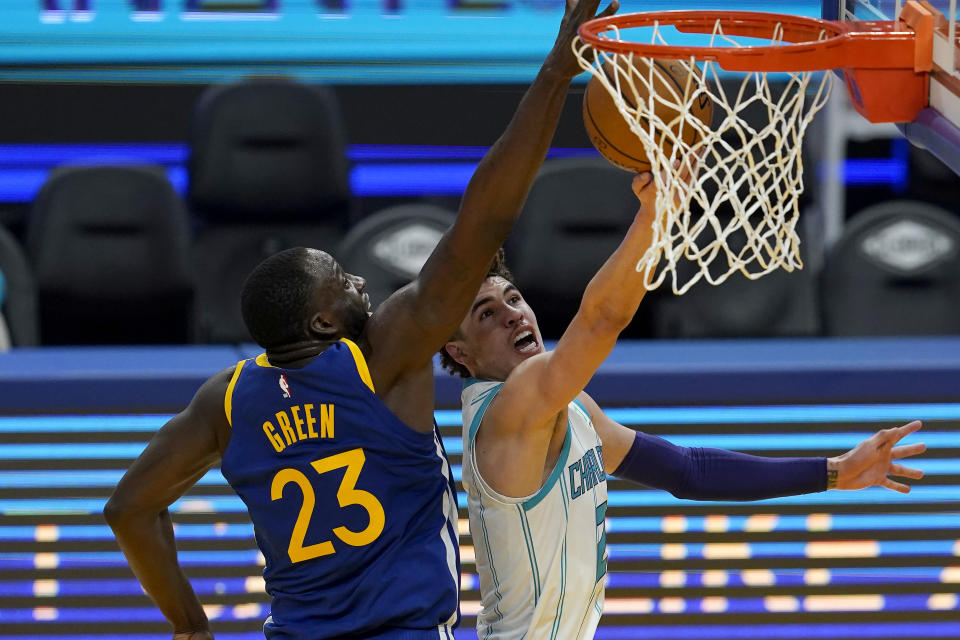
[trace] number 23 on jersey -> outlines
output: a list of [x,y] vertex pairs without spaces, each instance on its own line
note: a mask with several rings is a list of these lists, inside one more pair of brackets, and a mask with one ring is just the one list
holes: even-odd
[[[361,531],[355,532],[343,526],[332,527],[332,532],[341,541],[351,546],[365,546],[375,541],[384,530],[385,516],[382,505],[374,495],[355,486],[365,461],[363,448],[357,448],[313,461],[311,465],[318,475],[343,467],[347,468],[337,491],[337,497],[340,507],[357,505],[368,511],[369,525]],[[271,501],[283,499],[283,488],[292,482],[298,485],[303,495],[303,501],[293,530],[288,548],[289,559],[294,563],[336,553],[333,542],[329,540],[304,546],[307,531],[316,502],[314,489],[307,476],[297,469],[287,468],[281,470],[274,476],[271,486]]]

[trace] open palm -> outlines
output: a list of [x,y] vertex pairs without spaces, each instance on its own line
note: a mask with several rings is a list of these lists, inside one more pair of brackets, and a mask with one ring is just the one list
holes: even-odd
[[904,466],[894,461],[904,458],[920,454],[926,450],[926,445],[922,443],[896,446],[900,440],[920,429],[923,424],[919,421],[913,421],[902,426],[879,431],[869,438],[859,443],[856,447],[835,459],[838,472],[836,489],[853,490],[874,486],[879,486],[903,493],[909,493],[911,487],[888,477],[892,475],[913,479],[923,478],[923,472],[918,469]]

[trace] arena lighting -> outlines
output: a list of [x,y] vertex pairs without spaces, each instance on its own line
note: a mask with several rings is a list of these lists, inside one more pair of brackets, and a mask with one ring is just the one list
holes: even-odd
[[[488,149],[481,146],[401,145],[349,145],[346,153],[352,164],[350,179],[353,192],[358,197],[461,195],[478,162]],[[166,167],[168,177],[179,194],[185,195],[188,187],[186,167],[188,148],[185,143],[105,143],[101,144],[18,144],[0,145],[0,202],[31,202],[52,169],[60,164],[157,164]],[[890,159],[847,159],[842,168],[842,175],[849,186],[885,184],[900,190],[909,178],[908,161],[895,153]],[[547,157],[599,157],[593,148],[560,148],[552,148]]]
[[843,173],[843,180],[847,186],[880,185],[888,185],[898,190],[902,190],[907,185],[909,174],[909,163],[898,156],[887,159],[882,158],[866,159],[848,159],[844,161],[842,169]]
[[594,640],[728,640],[733,637],[742,640],[809,640],[813,638],[845,638],[880,639],[925,637],[950,639],[960,637],[960,622],[913,622],[869,623],[854,623],[812,624],[792,623],[788,625],[738,625],[734,626],[718,625],[644,625],[640,627],[599,627]]
[[[305,80],[344,84],[420,84],[425,82],[470,83],[530,82],[554,38],[563,3],[535,0],[185,0],[4,0],[4,28],[0,38],[0,66],[7,81],[207,83],[257,74],[286,74]],[[781,11],[812,16],[820,13],[820,1],[793,0],[777,5]],[[672,7],[670,0],[624,0],[622,11]],[[739,8],[761,10],[770,6],[767,0],[739,0]],[[700,0],[699,7],[726,7],[724,0]]]
[[[960,638],[956,592],[960,568],[955,566],[960,512],[955,482],[960,433],[947,431],[960,417],[960,403],[906,403],[882,405],[836,404],[772,406],[631,407],[607,409],[613,418],[641,428],[668,427],[667,438],[704,446],[743,444],[749,452],[796,450],[796,455],[845,446],[885,423],[919,417],[929,421],[918,437],[931,448],[915,463],[927,476],[908,496],[875,489],[851,494],[832,492],[752,503],[681,501],[670,495],[610,479],[607,527],[610,560],[604,621],[596,635],[597,640],[725,640],[732,637],[766,640],[938,638]],[[149,630],[162,625],[159,611],[142,603],[139,588],[100,513],[112,487],[151,434],[170,418],[170,413],[128,414],[0,416],[0,485],[8,490],[0,497],[0,545],[5,549],[0,574],[0,636],[31,640],[164,640],[169,636]],[[220,471],[211,469],[190,493],[170,506],[184,550],[178,555],[200,597],[211,604],[218,639],[263,640],[259,627],[268,612],[262,596],[261,557],[253,546],[253,529],[238,498],[228,493]],[[472,619],[479,607],[472,544],[461,519],[464,623],[456,634],[457,640],[476,640]],[[460,477],[460,412],[437,411],[454,477]],[[139,632],[89,634],[106,619]],[[746,443],[729,438],[770,424]],[[821,421],[835,423],[818,438],[807,437]],[[95,605],[77,604],[92,594],[99,596]],[[461,493],[457,500],[463,509],[467,498]]]
[[[935,403],[931,404],[847,405],[785,405],[729,407],[725,406],[608,408],[604,411],[612,419],[625,424],[698,424],[783,423],[893,421],[905,421],[919,418],[951,420],[960,420],[960,403]],[[434,412],[440,426],[460,425],[460,411],[443,410]]]
[[[186,143],[126,143],[48,144],[38,143],[34,144],[0,144],[0,167],[18,167],[37,166],[46,167],[93,158],[130,158],[162,165],[178,165],[186,163],[190,150]],[[480,160],[490,147],[475,145],[408,145],[352,144],[347,146],[347,156],[352,162],[418,160]],[[577,157],[598,155],[593,148],[553,147],[548,151],[548,157]]]

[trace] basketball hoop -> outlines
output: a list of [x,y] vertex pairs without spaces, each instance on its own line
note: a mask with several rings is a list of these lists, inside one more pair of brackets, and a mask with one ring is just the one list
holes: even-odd
[[[653,244],[637,264],[649,290],[659,287],[669,277],[674,294],[681,295],[700,279],[718,285],[736,272],[754,280],[780,267],[789,272],[803,267],[796,230],[799,214],[798,201],[803,189],[802,140],[810,123],[829,97],[833,74],[817,72],[833,69],[842,70],[858,110],[873,122],[911,121],[926,104],[932,51],[933,15],[912,0],[905,5],[898,22],[835,22],[799,16],[733,11],[677,11],[630,14],[594,19],[582,25],[573,47],[582,67],[602,83],[635,136],[643,143],[658,192]],[[656,61],[665,58],[685,66],[687,85],[660,96],[653,88],[668,81]],[[695,101],[713,100],[713,126],[696,119]],[[691,46],[687,34],[701,34],[705,43]],[[697,136],[677,136],[681,127],[693,128]],[[720,68],[738,81],[720,83]],[[671,113],[666,123],[657,113]]]

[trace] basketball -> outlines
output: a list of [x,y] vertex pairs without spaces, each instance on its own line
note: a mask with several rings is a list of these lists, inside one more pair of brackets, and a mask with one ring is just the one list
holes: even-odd
[[[619,167],[632,172],[649,171],[651,166],[641,139],[633,132],[600,79],[593,75],[586,86],[583,102],[583,119],[587,133],[594,147],[609,161]],[[685,91],[693,92],[701,80],[695,77],[688,88],[688,70],[679,60],[654,59],[653,86],[657,95],[663,96],[670,102],[677,102],[683,98]],[[654,105],[655,114],[668,125],[687,146],[696,143],[702,134],[688,123],[679,121],[672,122],[679,114],[678,110],[656,99]],[[631,72],[636,80],[632,89],[621,79],[625,99],[632,106],[636,105],[636,99],[642,102],[648,100],[647,87],[636,76],[648,77],[650,59],[634,57],[635,71]],[[709,127],[712,123],[714,105],[708,96],[702,93],[696,96],[690,108],[691,113]],[[615,73],[608,62],[602,69],[613,82]],[[664,141],[664,151],[667,156],[672,150],[672,143]]]

